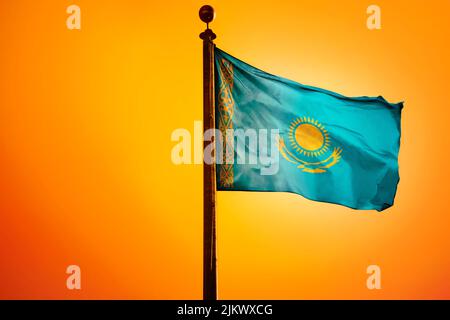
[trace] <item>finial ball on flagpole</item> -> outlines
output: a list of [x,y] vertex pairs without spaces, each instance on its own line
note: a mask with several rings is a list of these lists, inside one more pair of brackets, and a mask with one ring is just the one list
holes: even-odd
[[215,17],[215,13],[213,7],[209,5],[205,5],[201,7],[199,11],[199,15],[201,20],[206,23],[209,23],[213,21]]

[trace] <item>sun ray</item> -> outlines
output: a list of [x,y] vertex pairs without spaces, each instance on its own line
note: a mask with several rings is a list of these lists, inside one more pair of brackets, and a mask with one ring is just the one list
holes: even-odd
[[319,157],[325,154],[329,150],[330,142],[330,136],[328,130],[326,130],[324,125],[317,120],[309,116],[301,116],[292,121],[289,127],[288,134],[288,138],[292,147],[298,154],[310,157]]

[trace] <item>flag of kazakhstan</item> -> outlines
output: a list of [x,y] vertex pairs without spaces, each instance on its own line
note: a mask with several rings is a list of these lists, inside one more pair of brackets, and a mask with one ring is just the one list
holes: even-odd
[[292,192],[312,200],[338,204],[357,209],[373,209],[381,211],[393,205],[399,179],[398,160],[402,103],[389,103],[382,97],[348,97],[326,90],[304,85],[264,72],[245,63],[216,48],[215,53],[216,97],[216,127],[222,138],[216,140],[218,144],[217,160],[217,189],[232,191],[259,191]]

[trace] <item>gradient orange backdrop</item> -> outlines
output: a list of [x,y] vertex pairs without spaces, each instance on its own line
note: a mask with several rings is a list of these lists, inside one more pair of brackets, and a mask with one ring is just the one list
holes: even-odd
[[[174,166],[171,161],[171,132],[178,127],[193,129],[193,122],[202,118],[202,69],[200,33],[204,28],[197,11],[204,1],[86,1],[2,1],[0,3],[0,298],[50,298],[198,299],[202,298],[202,166]],[[393,103],[404,100],[400,169],[401,179],[395,205],[383,213],[351,210],[340,206],[314,202],[289,193],[218,193],[219,298],[226,299],[278,299],[353,298],[357,299],[450,298],[449,126],[450,8],[449,1],[297,1],[209,1],[218,13],[212,27],[218,36],[216,44],[225,51],[259,68],[297,81],[354,96],[380,94]],[[82,267],[82,291],[67,291],[65,270],[70,263]],[[382,267],[382,290],[369,291],[366,287],[366,267],[372,263]],[[372,3],[382,7],[382,30],[369,31],[366,27],[366,9]],[[66,8],[74,3],[81,7],[82,30],[66,29]]]

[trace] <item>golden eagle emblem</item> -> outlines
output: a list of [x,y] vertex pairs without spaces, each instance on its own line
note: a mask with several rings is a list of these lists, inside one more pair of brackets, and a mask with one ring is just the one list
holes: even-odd
[[279,149],[282,156],[288,161],[297,165],[297,168],[302,169],[303,172],[314,173],[324,173],[329,168],[338,163],[341,158],[342,149],[336,146],[331,152],[331,142],[329,134],[325,127],[316,120],[309,117],[300,117],[292,121],[289,130],[288,134],[291,150],[287,147],[283,138],[279,137]]

